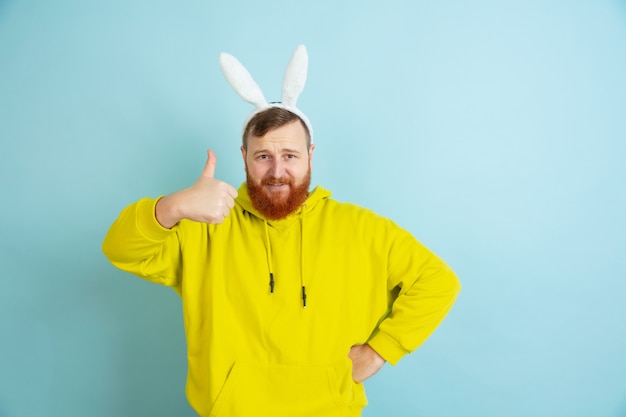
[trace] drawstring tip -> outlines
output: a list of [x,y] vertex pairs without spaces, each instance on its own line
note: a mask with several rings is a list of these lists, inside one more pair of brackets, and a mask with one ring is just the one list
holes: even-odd
[[306,303],[307,294],[306,296],[306,290],[305,286],[302,286],[302,294],[303,308],[306,308],[307,304]]
[[269,281],[270,289],[270,293],[274,294],[274,287],[275,283],[273,273],[270,273],[270,283]]

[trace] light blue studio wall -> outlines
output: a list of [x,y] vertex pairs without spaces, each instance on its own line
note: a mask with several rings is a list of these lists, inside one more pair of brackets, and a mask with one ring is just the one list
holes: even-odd
[[465,285],[460,299],[445,323],[420,350],[367,382],[370,402],[364,416],[626,416],[626,347],[624,294],[625,209],[626,7],[622,1],[415,2],[394,0],[381,2],[153,2],[5,1],[0,3],[0,178],[1,182],[0,371],[0,417],[43,416],[192,416],[184,397],[185,351],[180,302],[174,293],[115,270],[100,253],[100,243],[109,225],[125,205],[143,196],[157,196],[190,185],[201,171],[208,147],[218,154],[217,176],[236,185],[244,179],[237,143],[242,121],[249,109],[225,83],[217,65],[217,53],[227,50],[242,59],[270,99],[277,99],[284,67],[295,45],[305,42],[311,55],[309,81],[299,103],[314,122],[317,143],[313,180],[333,190],[337,199],[356,202],[391,217],[450,262]]

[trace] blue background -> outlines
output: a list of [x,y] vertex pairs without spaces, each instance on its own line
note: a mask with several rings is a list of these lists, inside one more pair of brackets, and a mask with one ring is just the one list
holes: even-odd
[[282,1],[0,0],[0,417],[193,416],[184,397],[186,357],[180,301],[174,292],[113,269],[99,249],[107,228],[124,206],[145,195],[154,197],[191,185],[202,171],[207,147],[216,150],[218,177],[236,186],[245,178],[238,146],[241,125],[251,108],[233,92],[218,69],[218,52],[231,52],[246,65],[270,100],[278,100],[284,68],[295,46],[306,43],[310,55],[309,80],[299,103],[315,126],[314,182],[330,188],[337,199],[361,204],[395,220],[450,263],[463,281],[463,294],[445,322],[418,351],[367,381],[370,404],[363,416],[484,417],[575,416],[626,417],[626,264],[626,185],[626,1],[574,1]]

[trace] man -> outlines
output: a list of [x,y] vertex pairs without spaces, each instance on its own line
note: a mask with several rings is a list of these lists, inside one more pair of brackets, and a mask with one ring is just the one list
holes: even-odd
[[[396,224],[361,207],[332,200],[328,191],[319,186],[309,192],[313,152],[310,122],[295,105],[294,96],[278,104],[261,101],[245,125],[241,149],[247,180],[238,190],[214,177],[217,157],[210,150],[201,176],[193,186],[159,199],[143,199],[127,207],[110,229],[102,248],[114,266],[175,289],[182,296],[188,351],[187,397],[200,416],[359,416],[367,402],[362,382],[378,372],[385,362],[396,363],[404,355],[416,349],[437,327],[453,304],[461,285],[448,266]],[[285,83],[294,78],[288,68]],[[227,67],[224,72],[235,87]]]

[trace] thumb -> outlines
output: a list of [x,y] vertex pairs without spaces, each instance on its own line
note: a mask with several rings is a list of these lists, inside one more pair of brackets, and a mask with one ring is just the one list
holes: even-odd
[[207,153],[207,160],[205,165],[201,176],[204,177],[209,178],[213,178],[214,176],[215,169],[216,165],[216,158],[215,154],[212,150],[208,150]]

